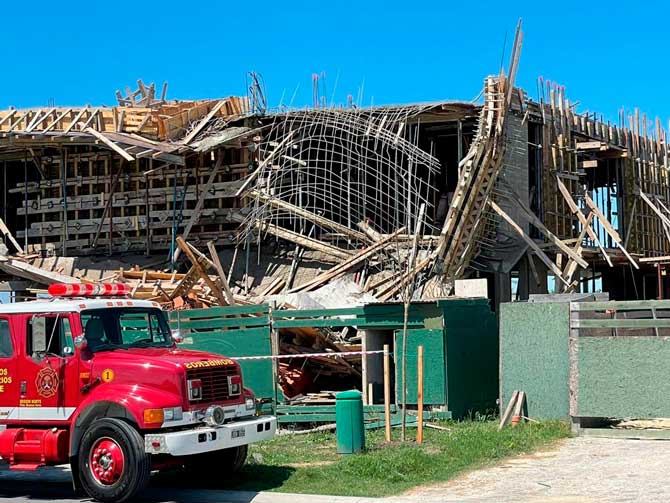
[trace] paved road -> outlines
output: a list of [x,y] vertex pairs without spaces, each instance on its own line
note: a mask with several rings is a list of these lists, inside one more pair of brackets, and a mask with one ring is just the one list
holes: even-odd
[[[212,490],[196,490],[177,487],[168,480],[154,480],[151,487],[142,495],[142,501],[149,503],[169,502],[186,503],[368,503],[506,502],[543,503],[610,502],[670,502],[670,441],[656,440],[633,440],[580,437],[566,440],[554,449],[508,459],[493,467],[471,472],[447,483],[415,489],[399,497],[380,500],[364,498],[339,498],[327,496],[235,492]],[[19,473],[0,468],[0,502],[69,503],[81,501],[72,494],[68,470],[48,469],[33,473]]]
[[[157,480],[136,501],[146,503],[290,503],[379,503],[380,500],[365,498],[339,498],[327,496],[284,494],[265,492],[249,492],[188,489],[172,486],[164,480]],[[61,467],[42,469],[37,472],[12,472],[0,464],[0,502],[59,503],[72,503],[91,500],[76,498],[72,490],[69,469]]]

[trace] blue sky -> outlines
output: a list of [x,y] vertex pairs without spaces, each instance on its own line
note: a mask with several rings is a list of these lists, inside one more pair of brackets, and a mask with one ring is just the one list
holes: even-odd
[[364,105],[416,102],[450,99],[470,100],[479,92],[485,75],[499,71],[505,37],[508,54],[517,18],[523,17],[525,37],[517,83],[535,96],[538,75],[566,86],[568,99],[581,101],[580,110],[598,111],[615,120],[619,108],[637,106],[651,116],[658,115],[667,123],[670,113],[664,89],[670,72],[665,61],[670,35],[666,27],[670,7],[652,2],[636,3],[614,0],[600,6],[590,2],[459,2],[399,2],[393,1],[313,2],[178,2],[173,0],[136,2],[6,1],[0,3],[2,26],[2,75],[0,82],[0,108],[42,106],[54,101],[57,105],[115,104],[114,91],[138,80],[169,82],[168,97],[184,99],[214,97],[245,93],[245,72],[254,69],[265,78],[269,104],[289,103],[295,92],[294,105],[303,106],[311,103],[312,74],[325,72],[326,98],[340,104],[362,92]]

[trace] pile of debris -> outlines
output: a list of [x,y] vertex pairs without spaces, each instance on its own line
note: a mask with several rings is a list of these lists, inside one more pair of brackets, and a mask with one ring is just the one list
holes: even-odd
[[[282,361],[278,364],[278,381],[286,398],[291,402],[296,401],[302,402],[318,400],[323,397],[323,390],[343,390],[359,386],[361,377],[361,355],[346,355],[336,358],[325,356],[313,356]],[[292,328],[279,330],[280,354],[304,355],[361,351],[360,339],[355,330],[344,330],[340,332],[322,328]]]

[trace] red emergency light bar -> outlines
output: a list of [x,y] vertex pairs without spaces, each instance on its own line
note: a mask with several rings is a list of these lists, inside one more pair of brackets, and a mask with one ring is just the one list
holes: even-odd
[[48,286],[48,294],[55,297],[79,297],[102,296],[124,296],[130,294],[130,288],[126,285],[122,283],[87,284],[85,283],[71,284],[55,283]]

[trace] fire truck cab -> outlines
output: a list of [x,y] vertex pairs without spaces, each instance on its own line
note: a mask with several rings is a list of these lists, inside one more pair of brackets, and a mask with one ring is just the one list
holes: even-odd
[[[217,354],[181,349],[176,344],[165,315],[157,303],[117,297],[74,297],[49,299],[0,305],[0,458],[15,470],[35,470],[43,466],[70,463],[76,488],[101,501],[126,501],[146,485],[151,471],[175,467],[193,470],[200,474],[213,471],[228,475],[244,465],[248,444],[272,438],[276,431],[276,417],[256,415],[256,402],[252,392],[244,387],[240,367],[234,360]],[[53,285],[49,292],[71,291],[73,286]]]

